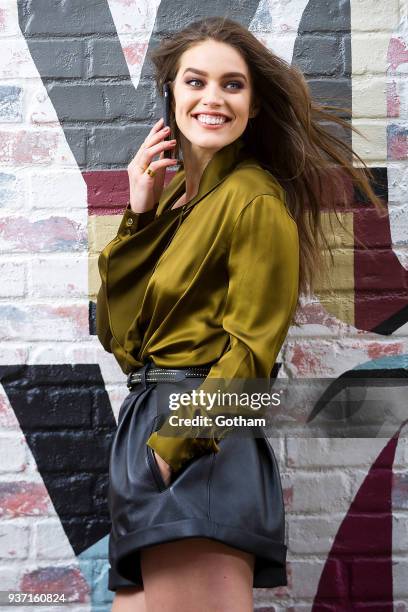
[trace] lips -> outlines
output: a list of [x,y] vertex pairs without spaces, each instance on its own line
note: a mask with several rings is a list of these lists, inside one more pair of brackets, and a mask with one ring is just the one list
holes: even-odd
[[201,115],[206,115],[214,117],[222,117],[226,119],[226,122],[231,121],[231,118],[221,113],[202,112],[198,113],[192,114],[192,117],[198,120],[198,116]]

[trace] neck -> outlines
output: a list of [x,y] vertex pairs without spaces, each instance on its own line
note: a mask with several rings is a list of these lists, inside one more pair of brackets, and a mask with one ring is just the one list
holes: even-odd
[[201,178],[205,168],[217,150],[210,150],[195,146],[189,141],[182,136],[181,137],[181,147],[183,155],[183,163],[185,172],[186,190],[186,201],[189,201],[194,198],[198,191]]

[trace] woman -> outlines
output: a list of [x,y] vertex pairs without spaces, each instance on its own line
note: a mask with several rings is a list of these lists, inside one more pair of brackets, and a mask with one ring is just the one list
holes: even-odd
[[[179,415],[205,415],[208,408],[193,401],[194,390],[238,390],[247,378],[270,382],[271,371],[293,318],[300,293],[311,289],[314,271],[324,268],[318,236],[328,245],[320,224],[321,203],[331,210],[339,203],[338,188],[343,184],[333,169],[334,161],[375,204],[380,206],[363,171],[355,168],[343,152],[353,154],[347,146],[317,124],[318,118],[351,127],[313,102],[302,74],[265,48],[249,31],[229,19],[211,18],[193,24],[163,41],[153,54],[159,92],[166,81],[171,83],[172,103],[171,128],[177,139],[166,142],[169,131],[160,118],[129,165],[130,200],[115,238],[103,250],[98,261],[102,283],[97,302],[97,334],[106,351],[112,352],[127,375],[131,391],[121,406],[110,458],[109,505],[113,525],[109,545],[109,588],[116,592],[113,611],[198,611],[247,612],[253,609],[252,588],[287,585],[284,510],[280,477],[274,453],[265,436],[234,438],[225,429],[203,424],[171,425],[170,394],[187,392],[189,398]],[[184,165],[163,192],[165,170],[178,160],[166,158],[163,151],[181,151]],[[216,404],[214,414],[225,410]]]

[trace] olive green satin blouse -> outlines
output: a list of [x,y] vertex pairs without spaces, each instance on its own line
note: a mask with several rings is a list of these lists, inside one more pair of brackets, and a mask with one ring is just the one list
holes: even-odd
[[[212,379],[228,379],[269,378],[274,364],[291,322],[298,300],[299,248],[297,225],[285,206],[283,190],[271,174],[262,168],[254,157],[249,156],[241,138],[217,152],[205,167],[196,196],[182,207],[170,208],[185,190],[185,171],[180,169],[166,188],[154,210],[133,214],[128,204],[115,238],[102,250],[98,262],[102,282],[97,299],[96,321],[97,335],[105,350],[112,352],[126,374],[144,364],[149,357],[160,367],[187,367],[213,363],[209,375],[196,390],[209,388]],[[191,458],[219,449],[216,436],[200,437],[196,428],[190,436],[170,435],[174,429],[166,421],[159,430],[151,435],[147,442],[176,472]]]

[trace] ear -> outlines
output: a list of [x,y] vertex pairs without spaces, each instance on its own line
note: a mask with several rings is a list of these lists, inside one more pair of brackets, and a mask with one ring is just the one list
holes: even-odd
[[260,109],[260,104],[258,103],[254,103],[251,107],[250,111],[249,116],[250,119],[254,118],[259,113]]
[[250,110],[249,117],[250,119],[255,117],[258,113],[260,111],[261,105],[258,97],[256,96],[255,96],[252,101],[250,106]]

